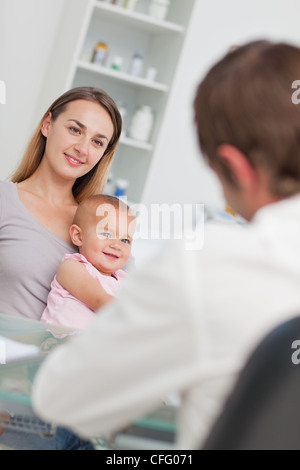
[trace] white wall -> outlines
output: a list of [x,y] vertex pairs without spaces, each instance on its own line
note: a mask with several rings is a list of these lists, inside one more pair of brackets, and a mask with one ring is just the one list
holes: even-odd
[[0,79],[6,83],[6,105],[0,105],[0,180],[8,177],[20,160],[29,137],[40,118],[35,112],[37,106],[40,93],[43,88],[43,84],[57,29],[65,0],[0,0]]
[[218,183],[211,171],[207,168],[199,154],[194,131],[192,105],[196,86],[209,67],[234,44],[241,44],[249,40],[264,38],[278,40],[285,40],[300,45],[300,29],[299,25],[300,5],[299,0],[224,0],[211,0],[207,1],[197,0],[194,13],[186,40],[184,54],[179,65],[178,75],[174,85],[165,123],[160,141],[158,144],[143,197],[144,203],[201,202],[220,207],[224,207],[223,197]]
[[[224,202],[217,182],[214,176],[201,161],[196,142],[193,123],[192,104],[196,85],[211,64],[232,45],[263,37],[279,40],[283,39],[300,44],[300,33],[299,22],[300,4],[299,0],[212,0],[206,1],[196,0],[196,7],[187,36],[183,54],[173,88],[163,131],[156,151],[143,197],[143,202],[183,202],[202,202],[222,206]],[[81,10],[86,0],[0,0],[0,80],[5,80],[7,101],[5,105],[0,104],[0,179],[6,179],[18,163],[28,140],[43,111],[63,89],[66,70],[71,59],[67,51],[72,49],[72,42],[78,33]],[[59,28],[66,28],[70,31],[68,43],[60,44],[57,40]]]

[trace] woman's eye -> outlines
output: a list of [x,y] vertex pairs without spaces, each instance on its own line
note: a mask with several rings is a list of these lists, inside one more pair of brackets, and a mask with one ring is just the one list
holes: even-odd
[[69,127],[70,131],[76,134],[79,134],[80,133],[80,129],[75,127],[70,127],[70,129]]
[[101,147],[104,145],[102,141],[96,140],[94,140],[94,144],[95,142],[96,146]]

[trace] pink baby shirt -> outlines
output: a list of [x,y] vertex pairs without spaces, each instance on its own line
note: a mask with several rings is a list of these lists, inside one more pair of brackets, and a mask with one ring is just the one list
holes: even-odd
[[[51,284],[51,289],[48,296],[47,305],[42,315],[41,320],[45,322],[67,327],[76,330],[80,330],[86,328],[95,316],[95,313],[86,305],[72,295],[58,283],[55,276]],[[120,287],[123,283],[122,281],[127,278],[127,272],[121,269],[116,271],[112,276],[107,276],[102,274],[82,255],[78,253],[64,255],[63,260],[69,259],[73,259],[84,264],[87,270],[91,275],[95,279],[100,283],[109,295],[116,296]]]

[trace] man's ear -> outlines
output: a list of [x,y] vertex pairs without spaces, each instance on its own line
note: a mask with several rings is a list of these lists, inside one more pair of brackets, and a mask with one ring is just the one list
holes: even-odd
[[82,244],[82,236],[80,227],[75,224],[72,224],[69,231],[72,242],[74,245],[80,247]]
[[41,132],[43,135],[43,136],[47,137],[48,135],[49,128],[51,123],[51,119],[52,115],[50,111],[44,120],[41,127]]
[[258,180],[258,173],[248,160],[246,156],[237,148],[229,144],[221,144],[217,149],[217,154],[220,160],[224,162],[228,167],[233,175],[239,187],[246,189],[255,186]]

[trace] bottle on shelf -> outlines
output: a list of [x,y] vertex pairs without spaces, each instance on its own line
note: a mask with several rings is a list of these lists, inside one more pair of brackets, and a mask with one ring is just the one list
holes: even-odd
[[157,19],[161,20],[165,20],[166,16],[167,16],[168,10],[170,4],[170,0],[151,0],[148,11],[149,15]]
[[157,69],[154,67],[151,66],[147,69],[145,77],[147,81],[155,81],[157,76]]
[[131,10],[135,10],[138,2],[138,0],[125,0],[124,3],[124,8]]
[[121,70],[123,63],[123,57],[119,56],[115,56],[111,64],[111,68],[114,70]]
[[153,112],[151,106],[145,105],[137,109],[134,114],[129,128],[129,136],[133,139],[142,142],[149,142],[153,125],[154,117]]
[[139,52],[135,52],[135,53],[132,58],[129,69],[129,74],[137,77],[141,76],[143,67],[143,61],[144,63],[143,57]]
[[95,45],[92,57],[92,62],[99,65],[105,65],[109,51],[109,49],[106,43],[104,42],[100,42]]
[[118,178],[116,181],[116,185],[115,189],[114,196],[119,197],[125,196],[129,184],[127,180],[125,179]]

